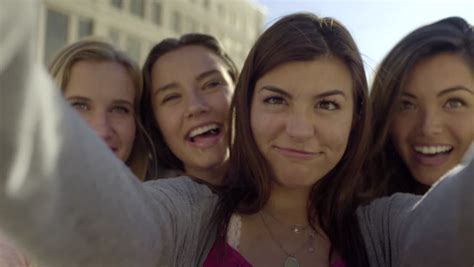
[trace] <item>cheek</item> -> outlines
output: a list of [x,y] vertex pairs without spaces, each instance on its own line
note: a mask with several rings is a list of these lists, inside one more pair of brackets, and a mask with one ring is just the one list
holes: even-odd
[[179,122],[178,117],[176,110],[172,109],[159,109],[159,110],[155,112],[155,116],[157,124],[158,125],[161,132],[167,143],[170,141],[172,141],[174,136],[178,136],[179,135],[178,130],[178,126]]
[[406,139],[409,135],[411,127],[411,126],[413,122],[405,117],[396,116],[393,120],[389,128],[389,132],[388,135],[391,139],[393,143],[397,148],[401,147],[407,142]]
[[132,147],[135,140],[137,127],[135,119],[131,116],[130,117],[118,119],[115,123],[115,127],[119,133],[120,136],[124,145],[128,147]]
[[212,107],[212,109],[216,111],[227,119],[227,115],[230,109],[230,104],[231,100],[230,95],[229,95],[224,91],[215,94],[209,95],[206,100],[208,104]]
[[474,122],[472,122],[474,117],[474,112],[468,114],[455,114],[455,116],[451,116],[446,122],[450,130],[460,142],[466,143],[466,142],[470,143],[470,142],[474,141]]

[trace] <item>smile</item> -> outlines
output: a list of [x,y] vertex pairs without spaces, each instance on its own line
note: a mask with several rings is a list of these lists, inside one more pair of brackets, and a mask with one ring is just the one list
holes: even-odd
[[450,153],[453,151],[453,146],[447,145],[426,145],[422,146],[413,146],[414,153],[414,157],[417,162],[422,165],[429,166],[439,166],[445,163],[449,158]]
[[448,153],[452,151],[453,149],[453,147],[448,145],[439,145],[435,146],[414,146],[413,149],[418,153],[420,153],[426,155],[432,155]]
[[201,148],[207,148],[219,142],[223,134],[222,126],[216,123],[211,123],[202,125],[190,130],[185,139],[189,142],[194,146]]

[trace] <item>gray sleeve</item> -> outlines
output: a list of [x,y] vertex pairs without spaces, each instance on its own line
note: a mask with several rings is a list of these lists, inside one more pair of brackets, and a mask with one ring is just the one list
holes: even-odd
[[17,243],[20,249],[41,266],[187,266],[176,264],[179,256],[186,255],[189,263],[207,248],[191,246],[195,237],[211,239],[210,235],[203,230],[209,219],[215,200],[209,189],[184,178],[169,182],[142,184],[130,171],[87,126],[83,120],[67,105],[43,68],[35,59],[34,27],[39,1],[7,1],[0,1],[0,225],[2,232]]
[[389,198],[378,199],[369,205],[358,209],[359,222],[366,245],[371,266],[474,266],[474,194],[474,163],[472,159],[467,166],[458,166],[442,179],[427,193],[422,197],[418,197],[407,194],[397,194]]

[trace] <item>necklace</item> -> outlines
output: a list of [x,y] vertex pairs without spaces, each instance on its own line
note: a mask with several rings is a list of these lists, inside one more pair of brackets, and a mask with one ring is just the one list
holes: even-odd
[[276,222],[286,227],[289,227],[292,232],[296,234],[299,234],[305,231],[309,228],[309,225],[305,225],[297,224],[289,225],[277,219],[273,214],[268,211],[263,210],[261,211],[270,217]]
[[315,232],[313,231],[312,231],[308,234],[308,238],[302,245],[292,252],[288,252],[283,246],[279,240],[277,240],[270,228],[265,219],[262,212],[260,212],[260,215],[262,222],[267,230],[272,240],[280,249],[283,253],[287,256],[284,263],[284,267],[298,267],[300,266],[298,261],[295,255],[302,251],[305,247],[308,247],[307,252],[312,254],[315,250],[313,245],[315,236]]

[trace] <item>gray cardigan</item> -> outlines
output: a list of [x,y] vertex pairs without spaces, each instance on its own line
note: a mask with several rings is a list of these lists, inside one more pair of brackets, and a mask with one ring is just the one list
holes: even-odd
[[[215,229],[208,224],[218,199],[206,186],[198,184],[186,177],[140,183],[128,169],[86,125],[84,121],[67,105],[43,69],[34,59],[34,25],[38,4],[30,1],[0,1],[0,179],[0,226],[3,232],[16,242],[25,253],[41,266],[127,266],[201,266],[216,237]],[[379,200],[358,209],[359,222],[372,266],[471,266],[474,262],[474,197],[474,161],[459,169],[457,173],[443,180],[423,198],[401,194]]]

